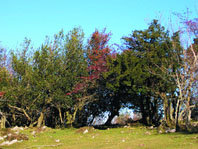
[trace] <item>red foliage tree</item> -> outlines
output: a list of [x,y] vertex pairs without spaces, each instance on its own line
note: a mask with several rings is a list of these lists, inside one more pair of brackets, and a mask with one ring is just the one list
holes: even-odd
[[6,93],[4,92],[0,92],[0,97],[4,97],[2,96]]
[[106,65],[106,61],[107,57],[110,53],[111,51],[108,45],[108,43],[110,39],[110,33],[105,33],[105,30],[102,31],[104,32],[99,32],[97,29],[92,35],[91,39],[89,41],[88,55],[89,63],[88,69],[90,76],[86,79],[93,81],[91,80],[98,79],[99,79],[101,74],[104,72],[106,72],[108,69]]
[[66,94],[67,95],[71,95],[72,93],[76,93],[80,92],[86,88],[87,88],[89,83],[91,82],[91,85],[95,84],[94,82],[99,79],[102,73],[108,71],[107,65],[107,56],[111,54],[110,53],[111,51],[109,46],[108,45],[108,41],[109,43],[111,33],[105,33],[106,30],[105,29],[101,32],[100,32],[97,30],[93,33],[89,41],[88,42],[88,66],[87,70],[89,75],[81,77],[81,82],[75,85],[74,90]]

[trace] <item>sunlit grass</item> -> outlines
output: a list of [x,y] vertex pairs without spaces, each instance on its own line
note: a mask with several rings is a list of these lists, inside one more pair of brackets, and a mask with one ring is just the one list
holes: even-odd
[[[150,130],[142,126],[137,127],[113,128],[104,130],[100,130],[86,127],[78,129],[53,129],[47,128],[46,130],[37,132],[33,135],[32,131],[38,131],[34,128],[24,130],[20,132],[29,136],[29,140],[14,144],[10,146],[2,146],[2,148],[9,149],[26,149],[30,148],[35,149],[41,148],[48,149],[54,148],[59,149],[138,149],[142,148],[149,149],[198,149],[198,134],[173,133],[165,134],[159,134],[156,129]],[[84,134],[84,133],[87,128],[88,132]]]

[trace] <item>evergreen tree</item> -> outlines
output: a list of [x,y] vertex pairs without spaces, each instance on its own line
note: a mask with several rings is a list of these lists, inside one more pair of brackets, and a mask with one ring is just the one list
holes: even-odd
[[128,37],[123,38],[125,46],[125,51],[116,57],[118,58],[110,63],[110,70],[107,74],[106,77],[108,81],[107,86],[111,88],[120,95],[121,94],[125,94],[125,96],[123,95],[124,99],[121,101],[130,102],[136,109],[142,113],[143,123],[151,125],[152,124],[159,125],[159,121],[162,116],[162,103],[166,103],[165,102],[158,93],[163,93],[171,95],[167,100],[171,100],[173,98],[176,87],[174,82],[168,83],[162,79],[159,75],[162,75],[159,68],[160,66],[164,66],[170,64],[169,60],[174,49],[172,47],[172,43],[168,33],[155,19],[146,30],[135,31]]

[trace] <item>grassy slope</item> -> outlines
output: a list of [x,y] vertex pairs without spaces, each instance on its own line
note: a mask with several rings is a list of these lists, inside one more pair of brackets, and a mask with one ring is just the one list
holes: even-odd
[[[62,130],[58,129],[48,129],[43,132],[36,133],[36,138],[30,133],[34,130],[28,129],[21,132],[29,135],[29,140],[21,143],[17,143],[10,146],[4,146],[1,148],[10,149],[25,149],[23,148],[39,149],[37,148],[44,149],[52,148],[61,149],[142,149],[198,149],[198,134],[184,134],[180,133],[162,134],[158,134],[156,130],[149,130],[143,127],[130,127],[126,128],[114,128],[106,130],[102,130],[90,129],[88,133],[84,134],[83,133],[86,128],[76,129],[66,129]],[[59,145],[60,146],[47,146],[50,145]],[[56,140],[60,140],[60,142],[56,142]]]

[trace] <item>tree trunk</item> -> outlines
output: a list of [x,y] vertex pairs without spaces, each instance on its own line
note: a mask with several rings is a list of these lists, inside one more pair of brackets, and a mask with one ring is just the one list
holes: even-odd
[[179,121],[179,116],[180,106],[180,102],[178,99],[176,106],[175,119],[175,127],[176,131],[179,131],[180,130]]
[[147,116],[146,121],[147,125],[152,125],[152,120],[153,114],[152,113],[151,104],[152,104],[150,100],[150,96],[149,96],[147,97],[146,98],[146,105],[147,109],[146,110],[147,112]]
[[61,109],[62,108],[58,107],[59,115],[61,123],[62,124],[63,124],[62,113],[61,114]]
[[173,116],[174,110],[172,106],[172,102],[171,101],[169,105],[170,113],[170,119],[171,123],[175,121],[174,120]]
[[25,110],[25,109],[14,106],[10,105],[8,105],[9,107],[17,110],[23,113],[24,113],[24,114],[27,119],[27,120],[31,122],[32,120],[28,114]]
[[72,126],[73,128],[73,125],[75,121],[77,112],[78,112],[79,108],[80,107],[76,107],[72,116],[71,128]]
[[171,116],[172,118],[171,113],[172,115],[171,108],[171,104],[169,100],[167,98],[165,94],[162,96],[164,96],[163,100],[164,99],[163,107],[164,111],[164,119],[166,123],[166,124],[168,127],[172,127],[173,123],[172,125]]
[[190,125],[191,117],[191,111],[189,103],[187,103],[186,112],[186,119],[185,123],[186,123],[187,130],[190,130],[191,128],[191,123]]
[[6,128],[5,125],[6,121],[6,117],[3,113],[0,121],[0,127],[1,129]]
[[37,127],[40,128],[43,124],[44,117],[44,113],[42,112],[41,111],[40,116],[38,119]]
[[144,101],[143,100],[139,100],[141,101],[140,106],[140,111],[142,115],[142,122],[143,124],[147,124],[147,120],[148,114],[145,109]]
[[158,121],[160,121],[159,110],[158,103],[158,99],[155,98],[153,103],[152,108],[153,110],[152,111],[153,115],[152,113],[153,117],[152,118],[152,123],[156,126],[158,126],[160,122]]

